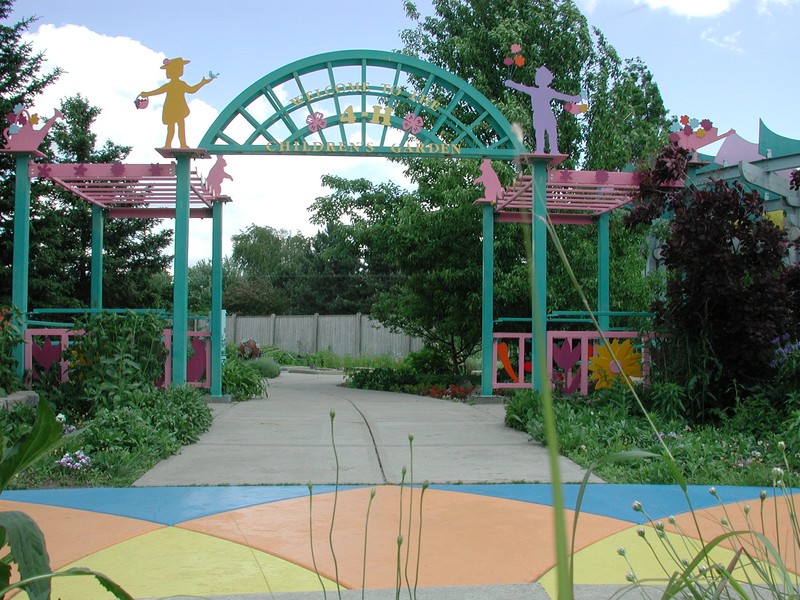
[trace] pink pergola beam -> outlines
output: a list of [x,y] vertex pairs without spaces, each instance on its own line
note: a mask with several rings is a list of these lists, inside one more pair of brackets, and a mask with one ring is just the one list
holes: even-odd
[[[157,219],[170,219],[175,218],[175,208],[152,208],[148,207],[126,208],[115,207],[108,209],[108,218],[134,218]],[[190,218],[212,218],[212,210],[204,208],[195,208],[190,210]]]
[[[29,176],[49,179],[79,197],[106,210],[114,208],[141,205],[157,210],[170,212],[173,217],[176,195],[176,171],[174,163],[145,165],[141,164],[108,163],[74,164],[44,164],[36,163],[29,166]],[[190,205],[195,208],[211,209],[212,197],[197,172],[193,171],[190,175]],[[195,211],[191,215],[204,218],[208,213]],[[117,211],[114,215],[128,214]]]

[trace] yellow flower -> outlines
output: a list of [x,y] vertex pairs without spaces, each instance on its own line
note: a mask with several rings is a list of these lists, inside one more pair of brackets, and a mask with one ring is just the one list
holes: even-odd
[[[596,348],[596,353],[592,358],[589,365],[590,379],[595,382],[595,389],[609,388],[616,378],[623,374],[629,378],[642,378],[641,354],[635,351],[630,340],[612,340],[607,346],[603,345]],[[616,356],[619,366],[615,360]]]
[[695,133],[698,138],[702,138],[705,137],[706,133],[706,132],[701,126]]

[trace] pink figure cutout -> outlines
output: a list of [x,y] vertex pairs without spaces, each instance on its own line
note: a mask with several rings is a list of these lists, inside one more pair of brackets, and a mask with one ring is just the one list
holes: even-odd
[[16,108],[14,113],[9,115],[10,126],[3,131],[3,136],[6,141],[5,149],[10,150],[35,152],[38,148],[57,119],[64,116],[57,108],[54,112],[54,116],[46,121],[44,126],[39,129],[34,129],[34,124],[38,123],[38,115],[30,116],[27,110],[22,109],[20,106]]
[[535,133],[535,144],[534,153],[545,153],[545,134],[547,134],[550,148],[550,154],[559,154],[557,140],[556,119],[550,103],[554,99],[569,102],[580,102],[582,99],[580,95],[567,95],[552,89],[548,86],[553,80],[553,74],[546,66],[542,66],[535,70],[535,86],[524,85],[509,79],[504,82],[506,86],[528,94],[531,98],[533,126]]
[[703,136],[694,131],[690,133],[683,131],[671,133],[669,137],[670,141],[676,142],[679,146],[693,152],[693,160],[697,160],[699,149],[718,141],[722,139],[735,134],[735,130],[731,129],[720,135],[718,128],[712,126],[707,130],[703,129]]
[[482,161],[480,165],[481,175],[475,179],[475,183],[483,183],[485,190],[485,195],[484,199],[488,202],[493,205],[499,200],[503,193],[503,189],[498,177],[491,164],[491,160],[487,158]]
[[176,127],[181,148],[188,148],[185,137],[185,118],[191,113],[184,95],[194,93],[212,81],[214,77],[201,79],[199,83],[192,86],[180,79],[184,72],[184,65],[189,64],[188,60],[179,57],[172,59],[165,59],[161,68],[165,70],[169,81],[155,90],[148,92],[141,92],[138,97],[144,99],[154,95],[165,94],[162,117],[162,122],[167,125],[167,136],[165,146],[167,148],[171,147]]
[[224,179],[234,180],[224,169],[228,164],[222,155],[218,155],[217,160],[210,170],[205,183],[206,190],[211,194],[212,198],[217,198],[221,196],[221,185]]

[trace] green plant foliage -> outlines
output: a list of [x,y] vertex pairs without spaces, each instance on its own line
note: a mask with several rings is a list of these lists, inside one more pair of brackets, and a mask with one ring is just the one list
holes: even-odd
[[299,364],[297,356],[290,352],[279,348],[273,345],[261,346],[261,355],[266,357],[274,361],[280,365],[295,365]]
[[663,335],[654,348],[653,380],[677,383],[687,390],[686,409],[691,416],[701,419],[719,418],[734,406],[741,387],[749,388],[767,383],[774,373],[776,341],[781,342],[781,336],[797,329],[798,320],[786,298],[790,296],[790,284],[798,282],[783,263],[786,252],[784,232],[766,217],[763,200],[756,191],[747,191],[737,183],[716,182],[702,189],[668,188],[668,182],[684,177],[688,168],[689,152],[670,144],[664,150],[653,168],[643,173],[638,197],[627,219],[628,224],[653,223],[666,214],[670,219],[662,252],[666,268],[665,300],[655,303],[657,331]]
[[345,378],[345,383],[349,386],[361,389],[368,389],[384,391],[406,391],[410,387],[416,386],[418,382],[417,374],[409,368],[401,368],[397,369],[393,368],[378,367],[373,369],[347,369],[344,374]]
[[0,309],[0,396],[19,390],[22,386],[17,371],[17,364],[12,354],[15,346],[25,341],[17,326],[19,312],[13,309],[5,307]]
[[147,393],[152,391],[156,382],[163,374],[163,368],[166,352],[162,340],[165,321],[161,316],[150,313],[135,313],[131,311],[123,314],[103,313],[77,320],[74,328],[84,330],[83,336],[77,336],[69,347],[70,379],[62,396],[73,399],[74,406],[70,407],[74,412],[90,415],[102,408],[115,409],[128,403],[130,395],[136,392]]
[[259,370],[250,365],[248,361],[228,357],[223,364],[222,373],[222,393],[230,396],[234,401],[241,401],[264,397],[267,395],[267,385]]
[[[661,442],[665,442],[674,456],[677,465],[690,484],[763,486],[771,480],[771,470],[785,463],[780,444],[794,444],[793,424],[770,415],[756,415],[766,407],[758,402],[739,408],[739,416],[724,425],[699,425],[658,413],[651,414],[659,430],[656,435],[632,400],[632,392],[625,396],[620,389],[613,389],[585,398],[559,398],[553,403],[560,452],[585,468],[598,458],[610,453],[640,450],[662,455]],[[639,461],[626,463],[608,462],[597,467],[596,474],[609,483],[638,483],[661,484],[675,483],[672,471],[666,461]],[[541,404],[537,394],[525,389],[514,394],[506,405],[506,425],[525,431],[536,441],[545,443]],[[785,459],[792,470],[800,467],[800,458],[791,454]]]
[[279,377],[281,370],[281,366],[273,359],[268,356],[264,356],[262,352],[262,356],[249,361],[248,365],[255,369],[260,373],[261,377],[265,379]]

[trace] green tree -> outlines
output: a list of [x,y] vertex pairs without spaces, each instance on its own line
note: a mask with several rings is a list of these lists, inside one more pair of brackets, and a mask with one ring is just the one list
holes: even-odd
[[391,284],[391,274],[382,271],[374,264],[368,265],[362,257],[359,244],[348,227],[338,222],[329,222],[310,239],[306,260],[296,263],[301,268],[293,278],[287,278],[283,285],[290,294],[293,314],[337,314],[370,313],[374,297]]
[[[621,169],[636,159],[654,156],[666,139],[668,122],[659,90],[648,70],[639,59],[622,61],[597,28],[593,29],[572,0],[510,0],[506,2],[487,0],[433,0],[434,15],[422,17],[413,2],[406,1],[406,12],[416,26],[401,33],[406,53],[425,59],[461,77],[488,97],[509,120],[522,126],[527,147],[533,147],[531,109],[529,97],[506,87],[504,81],[509,78],[527,85],[533,85],[535,68],[545,64],[555,75],[552,87],[564,93],[577,94],[583,90],[590,109],[586,118],[580,119],[555,106],[558,125],[559,150],[570,156],[566,165],[583,164],[592,169]],[[521,67],[503,67],[504,58],[509,57],[511,44],[520,44],[526,64]]]
[[286,267],[293,236],[287,231],[274,229],[270,227],[252,225],[243,231],[232,236],[233,247],[231,259],[234,267],[241,275],[224,288],[223,304],[229,312],[248,315],[286,314],[290,306],[289,296],[277,283],[278,276]]
[[[212,265],[210,261],[201,260],[188,268],[188,295],[189,309],[193,314],[202,315],[210,312],[212,296],[211,289]],[[223,257],[222,276],[223,300],[225,290],[230,288],[241,279],[241,274],[230,257]]]
[[[0,129],[6,129],[5,116],[13,111],[16,105],[29,106],[37,95],[58,78],[61,72],[59,68],[46,73],[42,72],[44,57],[41,53],[35,53],[30,43],[23,43],[22,37],[34,22],[35,18],[27,18],[15,23],[8,22],[13,6],[13,0],[0,0],[0,118],[4,123]],[[0,154],[0,303],[10,303],[13,255],[13,222],[15,175],[15,158],[9,154]]]

